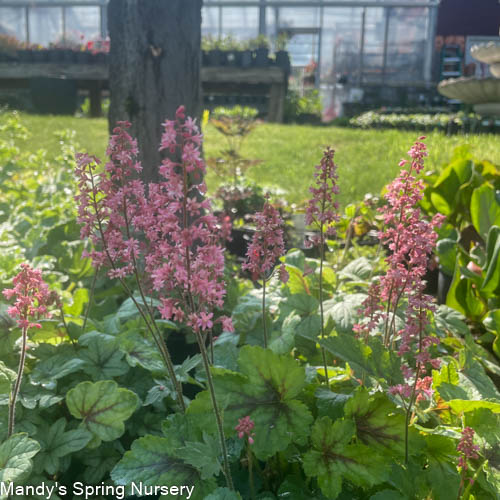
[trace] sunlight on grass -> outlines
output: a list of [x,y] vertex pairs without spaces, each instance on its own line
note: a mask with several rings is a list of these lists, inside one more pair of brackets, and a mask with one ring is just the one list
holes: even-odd
[[[248,170],[248,177],[260,184],[282,191],[290,202],[299,203],[308,197],[308,189],[315,164],[320,160],[324,148],[330,144],[336,151],[336,161],[338,165],[340,193],[339,200],[342,205],[361,199],[367,191],[378,195],[381,190],[399,171],[398,162],[406,153],[418,134],[414,132],[391,130],[362,130],[333,127],[317,127],[292,125],[262,124],[252,132],[243,146],[242,153],[247,158],[261,159],[262,163]],[[49,157],[58,154],[58,140],[52,132],[63,129],[72,129],[76,131],[76,140],[84,151],[102,156],[105,150],[108,135],[107,120],[69,117],[32,115],[21,113],[22,121],[32,134],[26,145],[31,151],[40,148],[48,149]],[[427,135],[428,154],[427,169],[436,169],[451,158],[454,148],[464,144],[468,145],[475,156],[481,159],[488,159],[496,164],[500,164],[500,150],[498,146],[498,135],[457,135],[448,137],[439,132],[432,132]],[[206,157],[215,156],[225,145],[224,137],[209,125],[205,131],[205,153]],[[212,193],[221,180],[210,171],[206,179]]]

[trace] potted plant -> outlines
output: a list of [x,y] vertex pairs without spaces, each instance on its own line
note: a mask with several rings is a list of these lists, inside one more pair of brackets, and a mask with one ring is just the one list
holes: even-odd
[[245,41],[240,43],[241,57],[240,62],[241,60],[241,66],[245,68],[245,67],[249,67],[252,66],[253,57],[252,56],[252,51],[250,47],[249,41]]
[[203,38],[202,44],[202,48],[207,54],[207,61],[209,66],[220,66],[224,65],[225,61],[224,62],[225,57],[223,53],[220,48],[221,44],[219,39],[214,38],[211,34]]
[[255,57],[254,62],[256,66],[260,67],[264,67],[268,65],[269,59],[268,60],[269,52],[269,47],[270,45],[269,40],[264,34],[260,34],[252,41],[255,49]]
[[276,65],[284,69],[286,74],[290,74],[290,62],[289,55],[286,49],[289,39],[289,35],[285,32],[281,32],[277,37],[275,41],[275,53]]
[[0,62],[9,62],[14,61],[18,58],[17,50],[20,46],[20,42],[14,37],[7,35],[0,35]]

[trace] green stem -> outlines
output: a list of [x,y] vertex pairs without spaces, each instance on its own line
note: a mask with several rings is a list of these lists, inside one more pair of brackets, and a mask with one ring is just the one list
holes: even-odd
[[250,449],[250,445],[251,444],[247,443],[247,456],[249,472],[249,479],[251,495],[251,499],[254,500],[256,499],[256,495],[254,482],[253,473],[253,466],[252,453]]
[[266,314],[266,305],[265,301],[266,295],[266,280],[264,275],[263,277],[263,281],[262,302],[262,314],[263,322],[264,344],[264,348],[267,348],[267,335]]
[[89,315],[90,311],[91,305],[95,291],[95,287],[97,279],[99,268],[100,267],[97,267],[94,274],[92,282],[90,294],[86,310],[82,327],[82,334],[85,333],[85,330]]
[[[321,329],[321,338],[324,339],[325,337],[324,324],[323,295],[323,271],[324,249],[324,241],[323,224],[321,224],[320,229],[320,261],[319,284],[319,297],[320,307]],[[326,356],[326,352],[323,346],[321,346],[321,350],[322,354],[324,369],[325,373],[324,373],[326,384],[329,388],[329,381],[327,361]]]
[[21,355],[19,363],[17,376],[13,391],[12,391],[9,403],[8,422],[8,431],[7,438],[11,437],[14,431],[15,421],[15,408],[21,384],[24,369],[26,354],[27,339],[27,335],[28,327],[24,327],[22,330],[22,340]]
[[228,488],[234,491],[234,487],[230,470],[228,455],[220,410],[219,410],[212,378],[210,370],[210,366],[205,344],[204,343],[200,332],[196,331],[196,336],[199,347],[201,353],[205,371],[206,373],[208,386],[218,430],[223,458],[223,468]]

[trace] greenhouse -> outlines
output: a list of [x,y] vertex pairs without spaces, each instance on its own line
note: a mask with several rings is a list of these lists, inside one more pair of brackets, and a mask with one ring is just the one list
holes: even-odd
[[[430,82],[432,78],[432,61],[435,30],[439,0],[318,0],[314,1],[268,0],[204,0],[202,14],[202,35],[220,38],[230,35],[239,40],[249,39],[262,34],[273,40],[283,32],[288,38],[288,46],[294,71],[313,71],[316,86],[327,88],[339,80],[359,86],[385,84],[420,86]],[[72,1],[11,1],[0,0],[0,33],[11,35],[22,41],[45,46],[65,40],[90,40],[107,37],[106,0]]]

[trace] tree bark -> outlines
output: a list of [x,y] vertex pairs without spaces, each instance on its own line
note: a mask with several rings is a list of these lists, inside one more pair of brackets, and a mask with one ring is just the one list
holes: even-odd
[[200,118],[202,109],[202,99],[200,77],[201,6],[203,0],[110,0],[108,7],[108,26],[111,44],[110,48],[109,79],[111,98],[109,113],[109,127],[111,132],[117,121],[127,120],[132,123],[131,134],[137,138],[143,167],[142,178],[145,182],[158,181],[158,167],[161,161],[161,155],[158,149],[161,137],[161,124],[167,119],[173,119],[178,106],[185,105],[187,115]]

